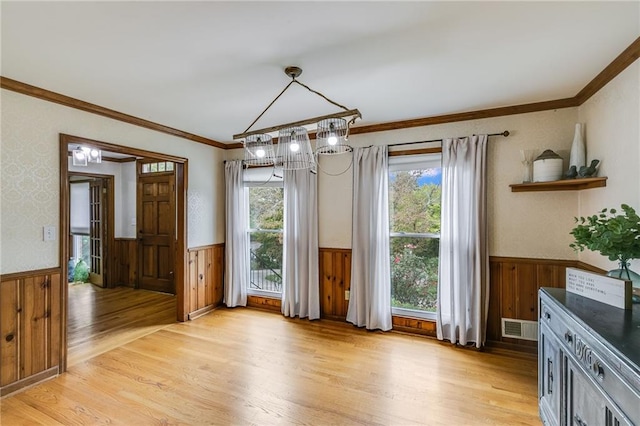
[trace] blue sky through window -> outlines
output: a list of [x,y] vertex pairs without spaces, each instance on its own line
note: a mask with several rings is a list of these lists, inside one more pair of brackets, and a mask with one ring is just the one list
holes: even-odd
[[442,172],[441,168],[435,168],[431,169],[423,170],[423,174],[419,177],[417,181],[420,186],[428,184],[434,184],[441,185],[442,177]]

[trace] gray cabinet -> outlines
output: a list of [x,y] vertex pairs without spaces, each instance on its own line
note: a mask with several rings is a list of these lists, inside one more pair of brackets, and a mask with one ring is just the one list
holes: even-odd
[[640,425],[640,315],[640,306],[635,306],[633,311],[625,311],[557,289],[543,288],[540,292],[539,344],[538,348],[539,402],[540,417],[545,425],[605,426]]
[[544,410],[543,418],[550,419],[546,424],[557,426],[560,417],[561,385],[562,378],[560,372],[560,367],[562,360],[562,354],[560,350],[560,345],[558,341],[550,330],[545,324],[541,324],[539,328],[539,349],[538,360],[539,382],[539,403],[541,414]]

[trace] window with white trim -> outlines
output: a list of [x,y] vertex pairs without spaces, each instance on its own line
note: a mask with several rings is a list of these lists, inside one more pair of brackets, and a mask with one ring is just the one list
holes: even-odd
[[389,158],[389,195],[390,249],[392,312],[398,315],[435,319],[437,295],[440,229],[441,183],[442,170],[440,153],[431,155],[398,156]]

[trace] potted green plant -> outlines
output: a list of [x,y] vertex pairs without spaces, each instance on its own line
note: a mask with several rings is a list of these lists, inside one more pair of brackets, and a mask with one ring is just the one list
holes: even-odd
[[620,213],[614,208],[609,209],[605,208],[598,214],[586,217],[574,218],[577,224],[570,233],[576,240],[569,245],[576,251],[584,251],[585,248],[599,253],[611,260],[619,262],[619,269],[609,272],[608,275],[633,281],[634,287],[640,287],[640,276],[634,272],[629,270],[629,260],[640,258],[640,218],[633,208],[622,203]]

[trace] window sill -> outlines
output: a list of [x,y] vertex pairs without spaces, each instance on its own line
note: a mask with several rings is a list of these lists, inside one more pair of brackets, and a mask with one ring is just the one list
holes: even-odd
[[392,315],[395,316],[406,318],[423,320],[432,321],[436,321],[436,312],[419,311],[410,309],[402,308],[392,307]]
[[247,295],[250,296],[256,296],[264,298],[272,299],[281,300],[282,296],[282,293],[277,293],[268,291],[253,289],[248,289],[247,291]]

